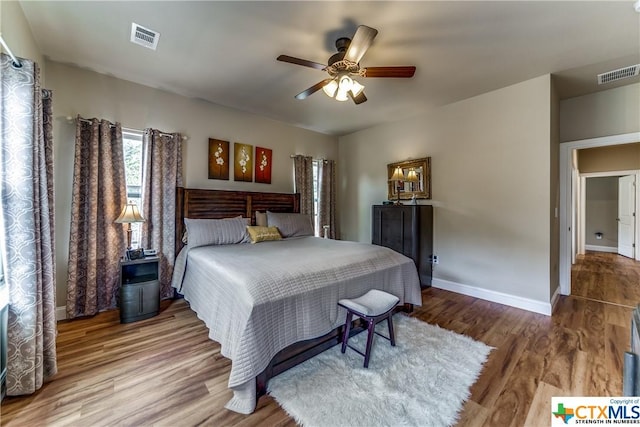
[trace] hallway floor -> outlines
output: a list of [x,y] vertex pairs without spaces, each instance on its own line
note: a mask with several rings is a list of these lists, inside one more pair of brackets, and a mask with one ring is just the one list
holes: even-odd
[[611,253],[587,251],[586,255],[579,255],[576,263],[572,268],[572,287],[571,292],[572,296],[581,297],[596,301],[620,305],[633,308],[640,303],[640,262],[617,254]]

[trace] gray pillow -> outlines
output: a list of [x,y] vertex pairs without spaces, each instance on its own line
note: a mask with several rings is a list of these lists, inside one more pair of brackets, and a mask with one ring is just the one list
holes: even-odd
[[194,219],[186,218],[184,219],[187,231],[188,239],[188,244],[190,248],[208,245],[219,245],[245,243],[250,241],[246,228],[248,224],[248,220],[240,216],[234,218],[218,219]]
[[273,226],[277,227],[283,237],[314,236],[314,228],[310,215],[293,213],[276,213],[267,211],[267,222],[269,227]]

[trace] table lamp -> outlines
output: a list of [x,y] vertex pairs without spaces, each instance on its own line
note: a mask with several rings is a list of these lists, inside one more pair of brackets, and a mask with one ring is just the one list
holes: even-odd
[[397,200],[395,204],[396,205],[401,205],[400,200],[400,192],[398,187],[398,183],[401,182],[405,181],[405,177],[402,169],[400,166],[396,167],[389,181],[394,183],[393,184],[397,194]]
[[411,183],[410,186],[411,191],[412,195],[412,204],[416,204],[416,186],[419,182],[419,178],[415,169],[413,168],[412,168],[408,171],[406,181]]
[[114,221],[117,223],[124,223],[128,224],[127,230],[127,249],[128,251],[132,249],[131,246],[132,230],[131,223],[144,222],[146,220],[142,217],[136,204],[131,201],[129,201],[124,207],[119,217]]

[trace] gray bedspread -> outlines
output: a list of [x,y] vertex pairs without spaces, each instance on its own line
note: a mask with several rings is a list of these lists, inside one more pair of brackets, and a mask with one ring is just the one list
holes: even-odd
[[221,344],[221,354],[233,361],[228,386],[234,390],[234,397],[225,407],[238,412],[251,413],[255,408],[255,377],[263,371],[276,353],[295,342],[322,336],[344,322],[346,313],[336,302],[343,298],[355,298],[374,288],[386,291],[398,297],[401,303],[421,304],[420,284],[415,265],[411,259],[387,248],[367,244],[310,237],[302,237],[260,243],[198,247],[181,251],[176,263],[172,285],[182,294],[209,329],[209,337]]

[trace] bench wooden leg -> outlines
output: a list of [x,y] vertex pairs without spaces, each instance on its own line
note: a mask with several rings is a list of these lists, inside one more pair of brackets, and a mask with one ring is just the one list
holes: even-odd
[[389,331],[389,336],[391,344],[391,346],[395,346],[395,338],[393,325],[392,318],[392,313],[390,313],[387,318],[388,325]]
[[370,356],[370,354],[374,337],[374,335],[375,327],[376,323],[374,319],[367,319],[368,321],[368,335],[366,347],[364,366],[365,368],[369,368],[368,367]]
[[347,344],[349,337],[351,326],[353,313],[349,311],[348,311],[346,316],[346,320],[345,325],[341,351],[343,353],[345,353],[347,346]]

